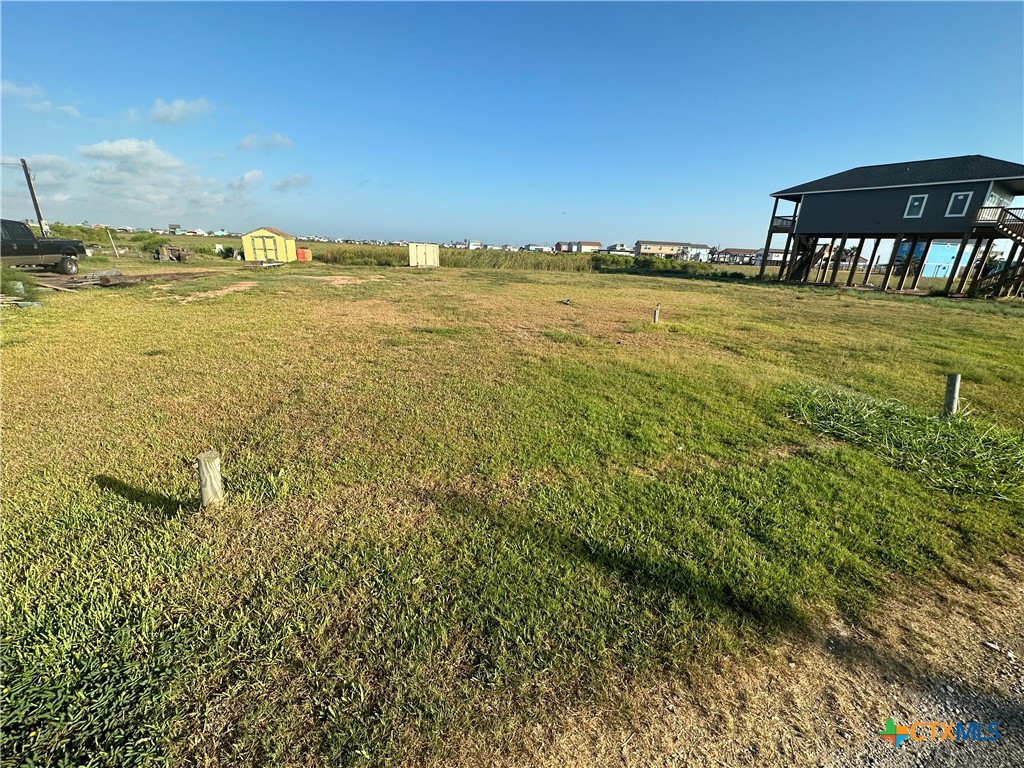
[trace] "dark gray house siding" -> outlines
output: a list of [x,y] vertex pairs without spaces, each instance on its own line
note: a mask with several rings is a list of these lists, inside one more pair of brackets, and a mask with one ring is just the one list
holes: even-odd
[[[886,265],[877,290],[887,290],[894,279],[896,290],[917,290],[926,265],[931,244],[938,240],[959,241],[957,253],[948,273],[945,290],[948,295],[1024,295],[1024,207],[1014,207],[1014,198],[1024,195],[1024,165],[976,154],[954,157],[857,167],[776,192],[764,248],[768,252],[776,235],[787,237],[777,272],[779,280],[834,285],[843,278],[848,287],[868,285],[879,264]],[[998,270],[988,261],[996,240],[1010,240],[1010,252]],[[902,244],[923,244],[919,258],[903,260],[898,274],[894,274]],[[882,240],[892,241],[891,254],[879,253]],[[782,201],[794,204],[792,214],[778,208]],[[768,260],[761,260],[759,277],[764,278]],[[857,273],[865,252],[869,255],[862,271]],[[850,248],[859,257],[854,260],[848,258]],[[822,264],[821,253],[828,253],[827,264]]]
[[[837,192],[808,193],[803,195],[795,228],[796,234],[833,235],[856,234],[867,235],[891,235],[910,232],[927,232],[934,235],[961,236],[971,231],[978,209],[984,205],[991,182],[977,182],[956,182],[948,184]],[[953,213],[964,213],[957,216],[946,216],[953,195],[968,193],[970,198],[965,207],[957,201]],[[911,196],[927,196],[923,201],[923,209],[917,209],[919,216],[906,216]]]

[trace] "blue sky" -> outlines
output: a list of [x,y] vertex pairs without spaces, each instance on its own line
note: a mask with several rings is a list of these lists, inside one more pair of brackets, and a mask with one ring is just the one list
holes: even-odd
[[[470,238],[501,244],[583,239],[606,243],[661,238],[744,248],[762,245],[773,191],[856,166],[972,153],[1024,162],[1024,3],[708,3],[226,3],[2,3],[2,149],[5,162],[27,156],[49,221],[239,229],[268,224],[297,234],[443,241]],[[3,167],[3,216],[33,217],[19,168]]]

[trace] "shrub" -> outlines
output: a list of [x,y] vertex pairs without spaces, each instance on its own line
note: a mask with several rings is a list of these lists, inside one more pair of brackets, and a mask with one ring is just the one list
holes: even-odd
[[633,266],[634,260],[632,256],[605,254],[596,253],[591,256],[591,265],[593,269],[597,270],[613,268],[625,268]]

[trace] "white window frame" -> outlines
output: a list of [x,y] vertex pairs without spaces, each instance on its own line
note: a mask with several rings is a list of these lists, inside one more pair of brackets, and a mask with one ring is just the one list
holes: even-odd
[[[914,194],[909,196],[903,219],[904,218],[922,218],[927,202],[929,195],[927,194]],[[920,212],[916,215],[910,215],[911,203],[917,198],[923,198],[921,205]]]
[[[973,191],[964,190],[951,193],[949,203],[944,217],[956,217],[958,218],[966,216],[968,210],[973,196]],[[964,203],[962,212],[958,214],[956,213],[951,213],[952,207],[957,196],[965,194],[968,195]]]

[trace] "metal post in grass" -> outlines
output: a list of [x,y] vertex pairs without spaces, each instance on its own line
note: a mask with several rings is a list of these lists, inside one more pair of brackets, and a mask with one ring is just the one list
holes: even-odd
[[959,391],[961,374],[948,374],[947,378],[944,407],[944,415],[952,415],[958,413],[959,403]]
[[656,324],[659,322],[660,316],[660,304],[658,304],[655,309],[653,315],[653,323]]
[[224,497],[219,453],[215,451],[209,451],[198,455],[197,461],[202,508],[223,503]]

